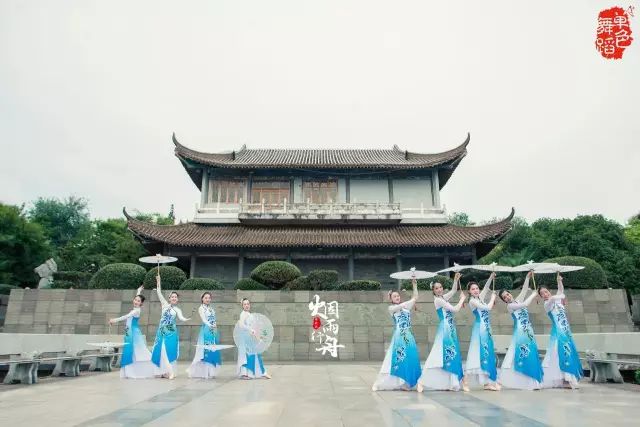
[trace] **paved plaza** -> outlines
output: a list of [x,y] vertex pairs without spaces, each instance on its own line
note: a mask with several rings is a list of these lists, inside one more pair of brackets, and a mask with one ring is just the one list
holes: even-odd
[[[523,426],[604,425],[613,426],[636,425],[640,415],[640,388],[635,386],[595,385],[584,383],[579,391],[549,390],[535,392],[515,391],[492,392],[474,391],[470,393],[426,392],[422,395],[412,392],[370,392],[378,368],[376,364],[308,364],[273,364],[268,366],[273,380],[242,381],[234,377],[234,366],[225,365],[219,378],[214,380],[192,380],[183,375],[174,380],[120,380],[118,371],[102,374],[83,374],[81,378],[47,379],[34,386],[0,386],[0,425],[91,426],[283,426],[477,426]],[[181,373],[188,365],[180,365]]]

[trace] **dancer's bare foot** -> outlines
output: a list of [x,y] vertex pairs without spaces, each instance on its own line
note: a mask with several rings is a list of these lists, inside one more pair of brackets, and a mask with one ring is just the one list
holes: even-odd
[[271,379],[272,377],[268,374],[265,373],[263,376],[263,378],[267,379]]
[[375,392],[379,391],[378,390],[377,386],[373,385],[372,387],[372,391]]
[[250,377],[246,375],[243,375],[239,378],[245,380],[249,380],[250,378]]
[[416,389],[416,390],[418,393],[422,393],[424,390],[424,388],[422,384],[418,383]]
[[497,387],[496,386],[491,384],[488,384],[484,386],[484,390],[491,391],[499,391]]
[[462,387],[463,392],[470,392],[470,390],[467,384],[463,382]]

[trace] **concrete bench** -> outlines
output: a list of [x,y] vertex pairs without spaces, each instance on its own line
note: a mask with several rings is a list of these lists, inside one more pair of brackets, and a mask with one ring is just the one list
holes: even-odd
[[[620,370],[634,370],[640,368],[640,333],[634,332],[624,332],[622,333],[579,333],[573,334],[574,341],[579,351],[582,350],[584,356],[580,358],[583,363],[583,367],[588,367],[590,374],[591,382],[605,382],[610,380],[622,384],[623,380]],[[511,340],[511,335],[493,335],[496,355],[504,357]],[[536,340],[541,356],[546,352],[549,341],[549,335],[536,335]]]
[[3,382],[5,384],[12,384],[18,382],[24,384],[32,384],[37,383],[38,379],[37,374],[40,361],[38,357],[40,353],[34,352],[31,353],[18,355],[8,355],[12,358],[0,361],[0,366],[8,366],[8,371]]

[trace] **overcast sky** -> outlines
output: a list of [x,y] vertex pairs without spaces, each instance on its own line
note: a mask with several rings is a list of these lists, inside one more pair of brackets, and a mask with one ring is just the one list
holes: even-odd
[[319,0],[95,1],[38,1],[0,0],[0,201],[18,204],[42,197],[87,196],[93,217],[120,217],[122,208],[166,212],[174,202],[178,219],[192,219],[199,193],[173,153],[172,132],[189,148],[212,152],[238,149],[243,143],[252,148],[391,148],[394,144],[414,152],[438,152],[458,146],[471,131],[469,152],[440,196],[449,211],[466,211],[476,220],[507,216],[512,205],[526,219],[600,213],[623,223],[640,209],[640,79],[640,3],[631,24],[636,39],[620,61],[603,60],[594,48],[598,11],[618,4],[611,1],[468,2]]

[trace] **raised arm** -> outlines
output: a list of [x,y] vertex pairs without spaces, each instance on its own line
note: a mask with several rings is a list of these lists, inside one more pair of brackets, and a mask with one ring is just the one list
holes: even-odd
[[137,290],[136,296],[140,295],[144,289],[144,285],[141,285]]
[[493,292],[491,296],[489,304],[488,303],[489,310],[492,310],[495,304],[496,298],[497,296],[495,292]]
[[445,293],[442,297],[443,298],[447,301],[453,297],[457,291],[459,282],[461,277],[461,275],[459,272],[455,274],[453,283],[452,288],[449,292]]
[[520,293],[516,298],[515,300],[518,302],[523,302],[529,289],[529,281],[533,274],[533,272],[529,272],[526,277],[522,289]]
[[496,295],[497,294],[493,293],[488,304],[483,302],[481,299],[477,298],[471,298],[469,302],[469,305],[474,308],[477,308],[485,310],[492,310],[493,307],[495,303]]
[[162,306],[164,307],[170,305],[164,297],[161,290],[161,280],[160,276],[156,276],[157,287],[156,288],[157,293],[159,301],[160,301]]
[[485,284],[481,292],[480,293],[479,297],[482,302],[484,302],[486,298],[486,295],[489,293],[491,284],[494,279],[495,281],[495,272],[492,272]]
[[466,298],[465,294],[461,292],[460,300],[458,302],[455,306],[453,305],[443,298],[438,298],[434,301],[436,308],[440,308],[441,307],[448,311],[453,312],[457,312],[461,309],[464,302]]

